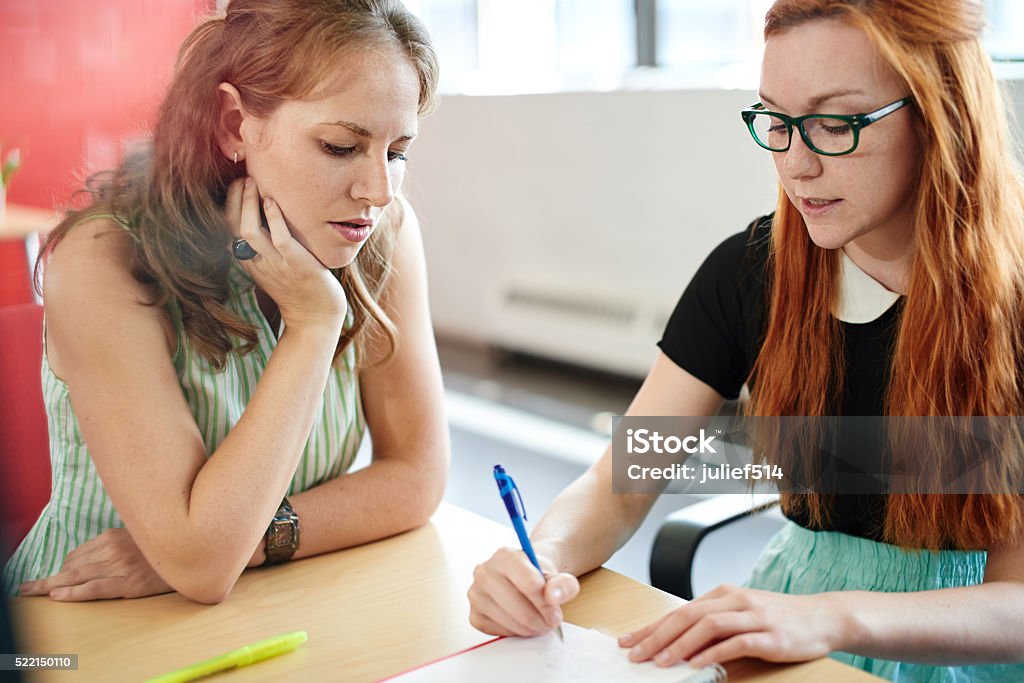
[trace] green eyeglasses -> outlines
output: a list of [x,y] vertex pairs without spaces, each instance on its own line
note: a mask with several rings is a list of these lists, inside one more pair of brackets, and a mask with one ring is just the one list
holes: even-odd
[[849,115],[832,115],[816,114],[794,117],[766,110],[763,104],[757,103],[741,111],[741,115],[755,141],[763,148],[775,152],[787,151],[791,145],[793,128],[797,128],[806,146],[817,154],[828,156],[840,156],[852,153],[858,147],[860,130],[913,102],[912,98],[906,97],[868,113]]

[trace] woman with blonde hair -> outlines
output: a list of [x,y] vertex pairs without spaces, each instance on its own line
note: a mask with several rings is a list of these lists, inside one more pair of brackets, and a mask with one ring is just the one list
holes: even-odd
[[[626,415],[713,415],[746,384],[751,396],[744,410],[753,416],[1020,416],[1024,407],[1024,190],[1011,147],[1004,105],[980,39],[985,22],[981,0],[777,0],[767,15],[759,102],[742,113],[755,142],[772,153],[780,183],[777,211],[716,248],[686,289],[660,343],[661,352]],[[1020,491],[1009,479],[982,492],[936,495],[926,492],[782,494],[788,525],[769,543],[745,588],[721,586],[619,641],[633,660],[668,666],[685,659],[695,666],[747,657],[796,662],[831,654],[853,666],[899,681],[1024,680],[1024,513]],[[534,634],[550,629],[562,619],[559,606],[578,592],[577,576],[600,565],[628,539],[649,511],[657,494],[614,495],[610,447],[599,462],[560,495],[533,532],[534,548],[551,577],[545,584],[519,551],[504,549],[478,567],[470,594],[472,624],[492,634]],[[938,474],[950,473],[955,458],[935,453]],[[998,472],[1020,471],[1018,450],[1009,465]]]
[[[424,524],[439,503],[447,475],[448,447],[440,374],[428,312],[422,244],[414,215],[398,194],[419,118],[433,103],[438,67],[428,34],[398,0],[231,0],[223,14],[205,20],[186,38],[149,146],[91,184],[91,204],[69,214],[46,243],[44,392],[49,419],[53,481],[52,499],[5,567],[7,590],[65,600],[134,597],[175,590],[196,601],[215,603],[225,598],[246,566],[279,563],[379,539]],[[347,475],[366,429],[373,435],[372,463]]]

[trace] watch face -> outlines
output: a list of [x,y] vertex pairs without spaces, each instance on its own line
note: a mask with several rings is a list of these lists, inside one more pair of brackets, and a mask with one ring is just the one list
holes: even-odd
[[292,524],[289,522],[283,522],[275,520],[271,528],[267,541],[268,547],[286,547],[292,545],[293,541],[293,535]]

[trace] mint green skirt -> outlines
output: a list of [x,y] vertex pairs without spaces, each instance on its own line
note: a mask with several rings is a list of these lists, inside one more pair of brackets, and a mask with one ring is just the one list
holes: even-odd
[[[943,551],[937,552],[905,550],[895,546],[837,532],[814,532],[790,522],[771,539],[755,566],[747,587],[791,594],[809,594],[832,591],[863,590],[886,592],[909,592],[976,585],[982,582],[986,563],[986,552]],[[1024,682],[1024,664],[951,666],[939,666],[875,659],[843,652],[834,652],[831,657],[848,665],[899,683]]]

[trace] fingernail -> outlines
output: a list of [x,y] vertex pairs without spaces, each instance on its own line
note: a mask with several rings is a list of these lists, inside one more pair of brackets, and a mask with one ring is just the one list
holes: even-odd
[[549,612],[549,622],[554,625],[560,623],[562,619],[561,611],[556,608]]
[[636,646],[630,650],[629,654],[631,658],[639,658],[643,656],[643,648],[640,646]]
[[68,593],[68,589],[64,588],[56,588],[50,592],[50,597],[54,599],[64,599]]
[[552,598],[557,601],[561,601],[564,596],[564,592],[561,588],[556,586],[552,589],[551,594]]
[[626,633],[619,637],[619,642],[623,644],[629,643],[633,638],[633,633]]
[[655,661],[660,665],[664,665],[668,664],[671,660],[671,655],[667,651],[663,651],[655,657]]
[[250,188],[252,187],[254,182],[252,177],[246,177],[245,182],[245,186],[246,188]]
[[265,210],[271,208],[273,204],[273,201],[269,196],[264,198],[263,202]]

